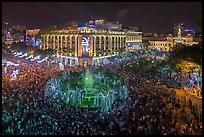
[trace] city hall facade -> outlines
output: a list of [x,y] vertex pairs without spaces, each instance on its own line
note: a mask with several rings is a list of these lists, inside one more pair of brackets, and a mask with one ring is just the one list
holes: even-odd
[[54,30],[50,33],[41,35],[41,41],[40,48],[44,50],[46,49],[50,49],[54,50],[61,63],[72,66],[74,65],[89,66],[91,65],[98,66],[108,63],[107,58],[116,55],[121,51],[136,50],[141,47],[142,43],[142,32],[138,32],[131,30],[121,30],[121,24],[110,24],[105,26],[104,20],[95,20],[94,23],[89,23],[88,25],[81,27],[75,26],[67,27],[62,29]]

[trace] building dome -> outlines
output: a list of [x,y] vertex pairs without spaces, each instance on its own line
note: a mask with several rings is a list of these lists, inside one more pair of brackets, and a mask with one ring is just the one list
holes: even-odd
[[172,34],[168,34],[167,39],[167,41],[173,41],[173,37]]
[[192,38],[192,35],[191,34],[187,34],[186,38]]
[[193,38],[191,34],[186,34],[188,35],[184,38],[186,38],[186,42],[192,42],[193,40]]
[[167,38],[168,37],[169,38],[173,38],[173,35],[172,34],[168,34]]

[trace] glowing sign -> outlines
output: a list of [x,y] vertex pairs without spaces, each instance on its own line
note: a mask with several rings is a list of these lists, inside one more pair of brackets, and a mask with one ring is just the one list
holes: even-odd
[[194,30],[192,29],[187,29],[183,31],[190,32],[194,32]]
[[41,41],[39,38],[35,40],[35,42],[34,46],[39,46]]
[[89,45],[89,37],[82,37],[82,45],[87,46]]
[[89,42],[89,37],[85,36],[83,36],[82,39],[82,44],[83,48],[82,51],[85,52],[89,52],[89,46],[88,48]]
[[141,45],[143,43],[141,42],[126,42],[126,46]]
[[104,20],[95,20],[95,24],[98,25],[99,25],[103,24]]

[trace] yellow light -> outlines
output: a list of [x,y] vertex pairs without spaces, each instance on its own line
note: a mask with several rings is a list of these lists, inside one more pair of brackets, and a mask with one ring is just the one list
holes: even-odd
[[182,60],[180,61],[176,64],[176,68],[181,70],[182,72],[187,73],[192,71],[196,69],[197,67],[198,69],[201,68],[200,66],[195,63],[191,61]]
[[33,54],[34,53],[33,49],[31,52],[30,50],[30,54]]

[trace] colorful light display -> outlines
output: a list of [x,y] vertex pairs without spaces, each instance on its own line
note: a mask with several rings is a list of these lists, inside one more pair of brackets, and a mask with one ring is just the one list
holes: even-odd
[[6,63],[6,66],[10,66],[11,65],[15,66],[19,66],[19,64],[16,64],[12,62],[5,60],[3,60],[2,63],[2,65],[5,65]]
[[95,20],[95,24],[98,25],[102,25],[104,22],[104,20]]
[[78,107],[96,108],[100,108],[102,111],[106,111],[110,109],[115,100],[120,100],[125,99],[128,95],[128,90],[126,81],[118,76],[109,74],[108,72],[95,71],[91,73],[87,71],[85,72],[65,72],[60,75],[60,76],[52,78],[46,85],[45,93],[45,97],[49,97],[61,100],[62,101],[71,106]]

